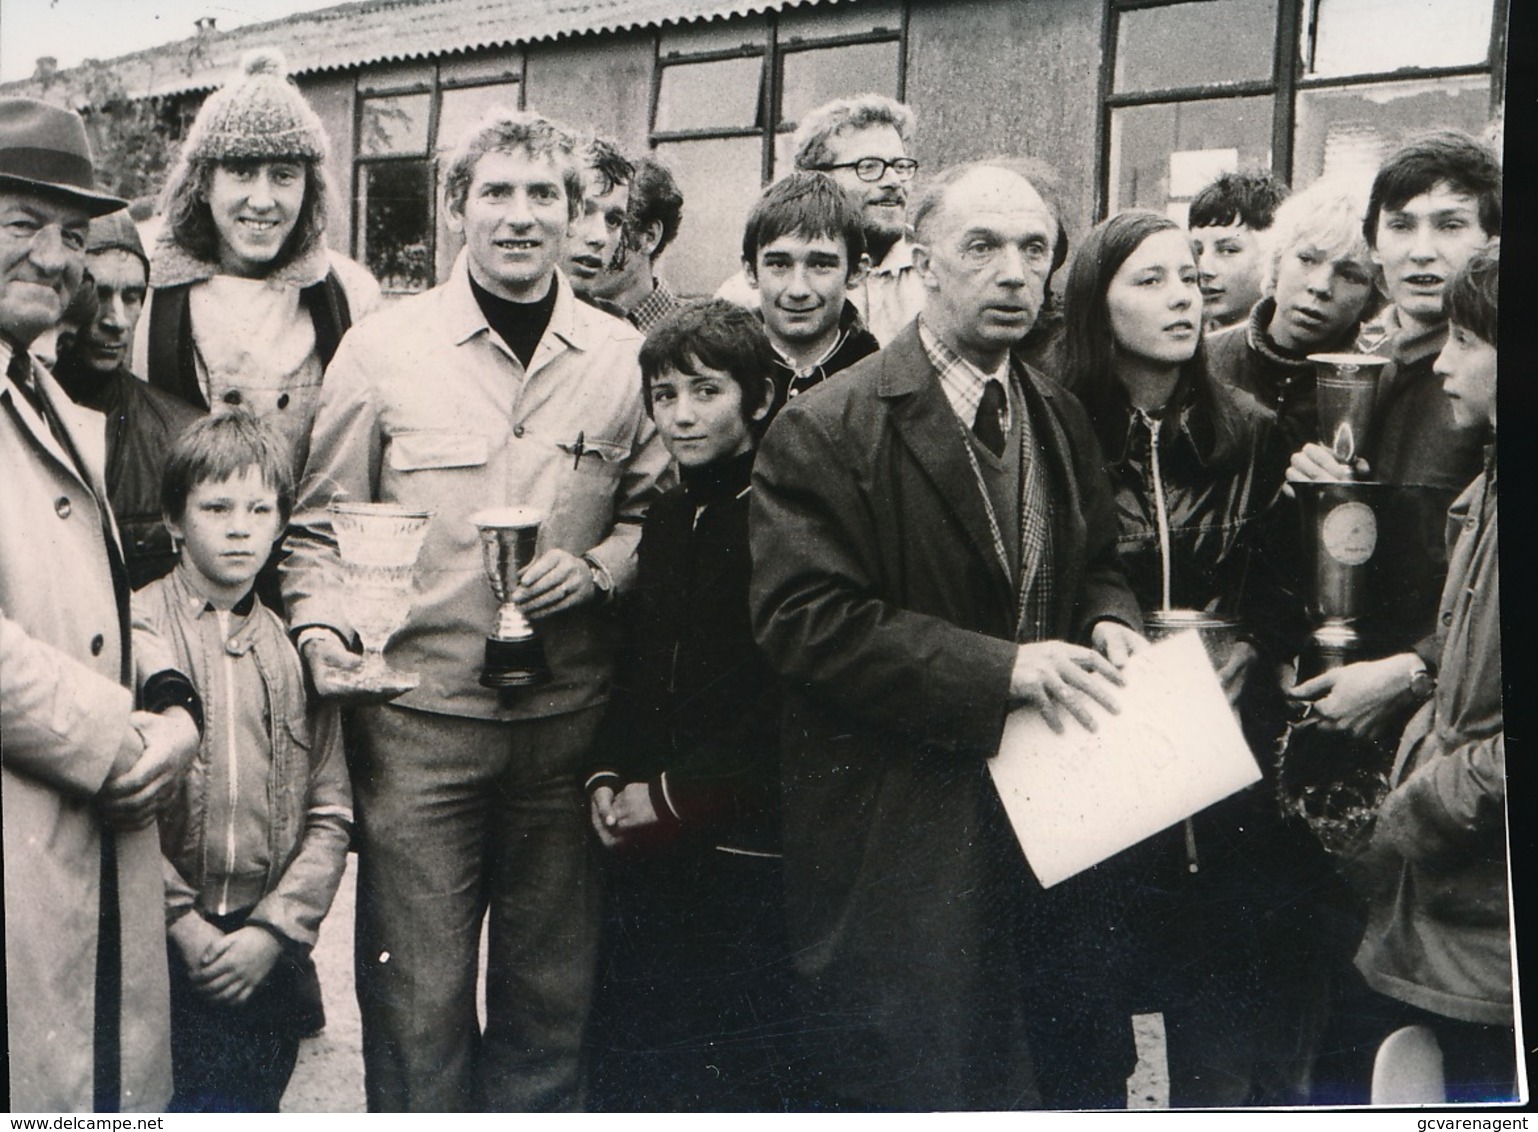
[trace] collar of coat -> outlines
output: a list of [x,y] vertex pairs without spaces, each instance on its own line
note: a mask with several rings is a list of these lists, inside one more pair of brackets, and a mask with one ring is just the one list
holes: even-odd
[[[151,285],[157,289],[204,281],[222,273],[218,263],[200,258],[175,241],[167,227],[157,242],[151,262]],[[269,281],[304,288],[322,281],[330,269],[329,253],[323,242],[319,241],[304,255],[289,262],[267,277]]]
[[[558,342],[568,348],[586,350],[596,347],[605,339],[622,338],[640,342],[639,333],[631,324],[578,300],[564,274],[558,268],[554,273],[556,300],[549,321],[526,371],[532,373],[548,361]],[[494,335],[470,287],[467,253],[461,249],[444,284],[444,332],[454,344],[460,345],[481,333]],[[512,352],[501,344],[511,358]]]
[[[1009,609],[1014,610],[1015,587],[995,551],[986,506],[968,458],[966,433],[970,426],[962,424],[948,401],[919,335],[916,320],[908,324],[886,348],[863,364],[877,365],[875,395],[890,404],[891,419],[903,441],[950,508],[977,553],[987,560]],[[1068,395],[1031,367],[1011,356],[1010,371],[1019,387],[1029,424],[1032,456],[1044,458],[1055,523],[1077,522],[1071,514],[1080,496],[1074,469],[1074,458],[1059,417],[1061,411],[1054,403]],[[1053,537],[1062,538],[1066,532],[1059,529]]]
[[[1308,373],[1313,372],[1313,364],[1306,355],[1300,356],[1283,352],[1267,332],[1276,310],[1275,297],[1267,297],[1258,302],[1252,310],[1246,329],[1247,343],[1256,353],[1273,366]],[[1354,325],[1334,343],[1321,343],[1309,349],[1308,353],[1352,352],[1358,328]]]
[[[1214,451],[1216,432],[1210,400],[1202,398],[1193,376],[1183,369],[1165,407],[1156,417],[1161,451],[1173,444],[1185,459],[1193,461],[1196,467],[1206,467]],[[1136,443],[1147,437],[1148,429],[1132,406],[1119,382],[1112,381],[1110,394],[1115,400],[1114,410],[1124,422],[1119,445],[1107,445],[1105,455],[1109,464],[1118,465],[1125,463],[1136,449]]]

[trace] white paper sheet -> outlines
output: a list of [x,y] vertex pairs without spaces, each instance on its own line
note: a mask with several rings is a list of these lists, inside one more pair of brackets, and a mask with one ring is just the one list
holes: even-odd
[[1261,776],[1197,633],[1184,631],[1143,650],[1130,659],[1123,671],[1126,687],[1115,689],[1119,715],[1090,704],[1098,726],[1092,734],[1064,712],[1065,733],[1055,735],[1034,709],[1022,708],[1007,718],[998,755],[988,765],[1028,862],[1043,886],[1050,887],[1259,780]]

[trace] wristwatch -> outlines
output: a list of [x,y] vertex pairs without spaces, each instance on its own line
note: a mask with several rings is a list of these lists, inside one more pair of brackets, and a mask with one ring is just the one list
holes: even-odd
[[1417,660],[1410,671],[1408,679],[1408,688],[1412,696],[1419,702],[1424,702],[1432,696],[1436,688],[1436,679],[1431,673],[1424,661]]

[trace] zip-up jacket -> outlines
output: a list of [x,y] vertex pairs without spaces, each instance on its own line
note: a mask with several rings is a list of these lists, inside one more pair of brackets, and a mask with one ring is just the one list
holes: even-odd
[[199,691],[229,684],[229,674],[218,670],[228,660],[244,664],[246,656],[254,661],[264,692],[263,703],[239,703],[242,720],[229,720],[229,697],[206,695],[201,746],[160,820],[167,925],[196,908],[204,908],[217,846],[222,844],[228,831],[212,828],[209,788],[212,760],[221,757],[226,736],[249,725],[254,714],[268,740],[266,883],[248,920],[305,949],[314,945],[318,928],[330,906],[343,872],[352,819],[351,794],[334,708],[308,711],[300,662],[280,619],[260,603],[217,653],[207,646],[207,635],[200,633],[197,618],[212,615],[178,569],[135,595],[135,633],[153,632],[165,639]]
[[748,601],[749,573],[748,514],[752,452],[702,470],[684,469],[684,485],[659,498],[648,511],[639,545],[636,590],[626,608],[627,639],[615,677],[609,712],[596,744],[587,788],[647,781],[663,829],[701,835],[724,847],[761,853],[778,853],[779,683],[752,637]]

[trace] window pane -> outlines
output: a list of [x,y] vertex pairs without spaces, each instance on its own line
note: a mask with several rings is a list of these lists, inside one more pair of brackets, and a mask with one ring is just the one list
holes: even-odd
[[1111,119],[1110,212],[1139,206],[1166,213],[1183,222],[1188,200],[1221,171],[1271,166],[1272,98],[1266,97],[1196,101],[1115,109]]
[[426,155],[428,139],[428,129],[431,94],[418,94],[366,99],[363,103],[358,144],[358,153],[365,156]]
[[436,150],[440,153],[454,147],[491,106],[503,106],[517,110],[519,94],[517,82],[505,84],[480,86],[442,91],[437,135]]
[[1317,35],[1310,74],[1329,76],[1388,72],[1405,67],[1441,67],[1483,63],[1488,58],[1492,26],[1493,0],[1317,0]]
[[776,133],[774,140],[773,164],[771,180],[777,180],[794,171],[794,133],[789,131]]
[[430,243],[431,185],[429,162],[422,160],[363,163],[359,167],[359,211],[362,235],[361,259],[386,291],[422,291],[434,285]]
[[899,44],[894,41],[784,53],[783,58],[783,88],[781,122],[794,124],[807,112],[835,98],[871,92],[897,97],[899,76]]
[[1436,128],[1457,128],[1478,136],[1490,117],[1489,79],[1485,75],[1464,78],[1390,83],[1344,88],[1299,90],[1297,101],[1297,122],[1294,153],[1294,182],[1300,188],[1323,175],[1371,178],[1383,160],[1413,134]]
[[397,90],[415,87],[430,86],[433,81],[433,63],[414,61],[397,64],[378,64],[367,67],[358,77],[358,88],[360,93],[369,94],[384,90]]
[[665,142],[657,145],[655,155],[673,171],[687,204],[687,219],[659,265],[672,287],[683,295],[710,296],[722,282],[740,268],[741,237],[746,216],[761,191],[761,140],[756,137]]
[[1117,92],[1191,87],[1207,84],[1272,78],[1276,27],[1276,0],[1206,0],[1122,12],[1119,18],[1114,87]]
[[763,56],[750,56],[744,58],[667,66],[662,71],[658,97],[655,129],[662,132],[713,129],[752,128],[759,125],[759,106]]

